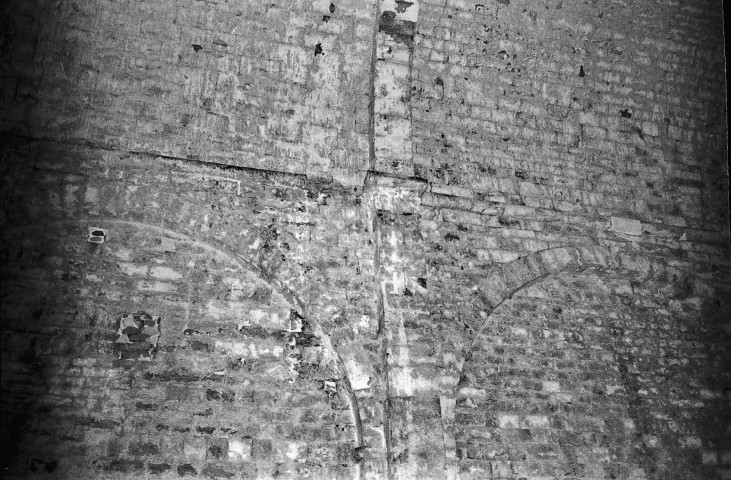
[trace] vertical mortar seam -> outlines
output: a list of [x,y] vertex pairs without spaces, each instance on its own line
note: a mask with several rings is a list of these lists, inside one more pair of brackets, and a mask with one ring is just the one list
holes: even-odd
[[391,480],[393,476],[391,461],[391,453],[392,451],[390,417],[391,413],[390,404],[390,396],[388,358],[388,339],[385,310],[385,296],[383,290],[382,271],[380,259],[381,247],[381,230],[377,213],[373,218],[373,232],[375,239],[374,265],[376,274],[377,302],[378,328],[378,336],[380,339],[380,361],[382,369],[382,377],[384,386],[383,403],[383,427],[385,447],[386,463],[386,479]]

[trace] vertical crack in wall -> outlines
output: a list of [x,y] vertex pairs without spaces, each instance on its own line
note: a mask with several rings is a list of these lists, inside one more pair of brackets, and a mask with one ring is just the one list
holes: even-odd
[[[369,148],[371,177],[376,172],[392,177],[410,177],[414,175],[413,161],[411,103],[410,98],[411,90],[414,44],[418,6],[418,2],[400,2],[393,0],[379,0],[376,10],[376,22],[374,26],[371,72],[371,108]],[[384,246],[384,225],[382,215],[387,213],[374,200],[372,207],[377,283],[381,375],[384,387],[383,410],[383,428],[385,439],[387,479],[399,478],[404,472],[396,472],[396,462],[407,462],[409,448],[403,449],[402,442],[409,444],[413,423],[410,413],[410,400],[405,400],[404,392],[394,386],[404,381],[410,382],[408,351],[403,320],[391,322],[392,311],[388,307],[386,285],[393,280],[385,277],[386,269],[393,266],[382,263],[391,261],[381,257],[390,246]],[[396,371],[391,371],[390,356],[392,349],[398,344],[400,355]],[[406,418],[395,418],[391,415],[401,412],[406,404]],[[399,449],[395,447],[394,433],[399,438]]]
[[393,476],[392,467],[392,444],[390,420],[391,415],[390,402],[389,355],[389,343],[387,319],[385,313],[385,281],[383,277],[383,270],[381,263],[382,240],[379,213],[376,209],[375,201],[370,204],[373,210],[372,221],[372,231],[374,247],[375,287],[376,287],[377,303],[378,327],[377,336],[379,340],[380,353],[379,357],[380,363],[380,373],[383,390],[382,404],[383,412],[383,430],[386,459],[387,479],[391,480]]
[[[412,407],[415,387],[413,366],[408,349],[406,316],[413,314],[414,310],[405,309],[400,299],[407,294],[407,274],[409,258],[402,249],[404,244],[403,233],[405,227],[402,214],[412,214],[419,203],[419,192],[422,188],[420,183],[414,182],[408,184],[389,175],[370,172],[367,177],[365,194],[368,207],[368,223],[373,247],[375,277],[374,282],[378,323],[377,339],[378,345],[380,390],[377,397],[382,405],[382,429],[387,478],[425,478],[422,471],[417,474],[417,448]],[[412,277],[411,291],[415,291],[416,278]]]

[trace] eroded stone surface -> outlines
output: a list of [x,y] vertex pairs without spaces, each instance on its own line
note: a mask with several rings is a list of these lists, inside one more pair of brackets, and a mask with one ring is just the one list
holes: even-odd
[[10,478],[311,478],[335,479],[530,478],[725,478],[730,468],[726,407],[729,376],[729,233],[721,5],[717,0],[690,3],[381,0],[262,2],[55,2],[9,0],[3,3],[0,216],[2,271],[2,404],[3,472]]

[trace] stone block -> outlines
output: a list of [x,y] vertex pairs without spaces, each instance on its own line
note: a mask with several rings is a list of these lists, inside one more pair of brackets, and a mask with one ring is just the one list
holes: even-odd
[[637,236],[642,235],[642,225],[640,221],[632,219],[612,216],[611,219],[611,225],[610,230],[619,233],[628,235]]

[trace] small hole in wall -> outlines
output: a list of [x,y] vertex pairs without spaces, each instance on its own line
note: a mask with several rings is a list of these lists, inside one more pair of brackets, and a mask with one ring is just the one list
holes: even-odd
[[98,227],[88,227],[88,241],[92,243],[104,243],[107,237],[107,231]]
[[315,50],[314,54],[317,55],[321,55],[323,54],[323,50],[321,44],[319,43],[315,46]]

